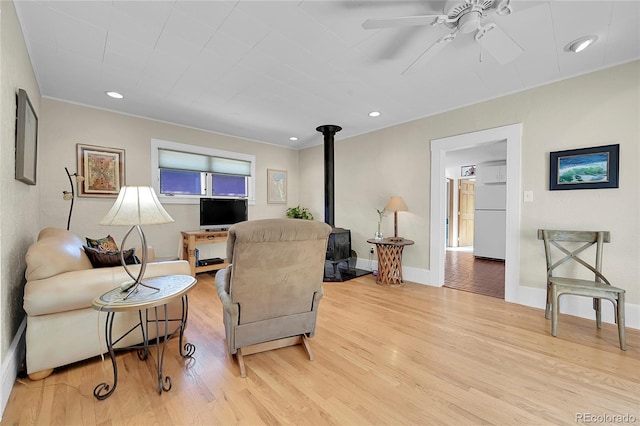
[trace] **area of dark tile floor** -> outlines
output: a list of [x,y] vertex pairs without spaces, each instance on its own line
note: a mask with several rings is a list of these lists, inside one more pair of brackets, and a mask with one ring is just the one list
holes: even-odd
[[472,252],[463,250],[446,250],[445,269],[445,281],[444,286],[447,287],[495,297],[500,298],[504,298],[504,262],[502,261],[475,258]]

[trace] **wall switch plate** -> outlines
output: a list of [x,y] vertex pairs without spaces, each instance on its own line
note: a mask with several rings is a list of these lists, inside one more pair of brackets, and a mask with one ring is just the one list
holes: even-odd
[[533,202],[533,191],[524,191],[523,196],[523,201],[526,202]]

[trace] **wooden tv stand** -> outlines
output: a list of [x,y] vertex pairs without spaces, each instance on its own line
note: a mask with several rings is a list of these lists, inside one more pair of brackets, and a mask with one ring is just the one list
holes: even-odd
[[191,271],[191,275],[195,277],[196,273],[204,272],[226,268],[229,264],[226,260],[222,263],[215,264],[204,266],[196,266],[195,251],[197,245],[205,244],[224,243],[227,241],[228,235],[228,231],[181,231],[182,237],[182,260],[188,260]]

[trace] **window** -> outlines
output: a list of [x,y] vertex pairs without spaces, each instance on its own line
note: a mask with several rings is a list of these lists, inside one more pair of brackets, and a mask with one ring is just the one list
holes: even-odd
[[199,203],[199,197],[233,197],[248,198],[250,205],[255,203],[254,191],[255,187],[255,156],[172,142],[152,139],[151,143],[152,159],[152,182],[161,202],[193,204]]
[[217,196],[247,197],[247,186],[246,184],[247,178],[243,176],[236,176],[217,174],[212,174],[212,195]]
[[206,173],[179,170],[165,169],[160,168],[160,194],[172,194],[197,195],[202,196],[206,195]]

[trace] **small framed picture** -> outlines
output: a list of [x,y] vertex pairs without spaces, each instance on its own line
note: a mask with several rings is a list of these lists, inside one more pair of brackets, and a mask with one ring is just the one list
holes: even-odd
[[38,118],[36,114],[25,90],[19,88],[17,96],[16,135],[16,149],[15,147],[16,158],[15,179],[19,180],[29,185],[36,185],[37,155],[38,123]]
[[267,169],[268,191],[268,197],[267,202],[275,204],[286,204],[287,200],[287,171],[281,170]]
[[466,177],[475,176],[476,174],[476,165],[470,165],[468,166],[462,166],[461,169],[461,175],[462,177]]
[[557,190],[589,189],[610,188],[618,188],[619,168],[619,144],[554,152],[550,152],[550,175],[549,190]]
[[125,185],[125,149],[110,148],[80,144],[77,144],[77,170],[84,178],[79,187],[78,195],[85,197],[117,197],[121,187]]

